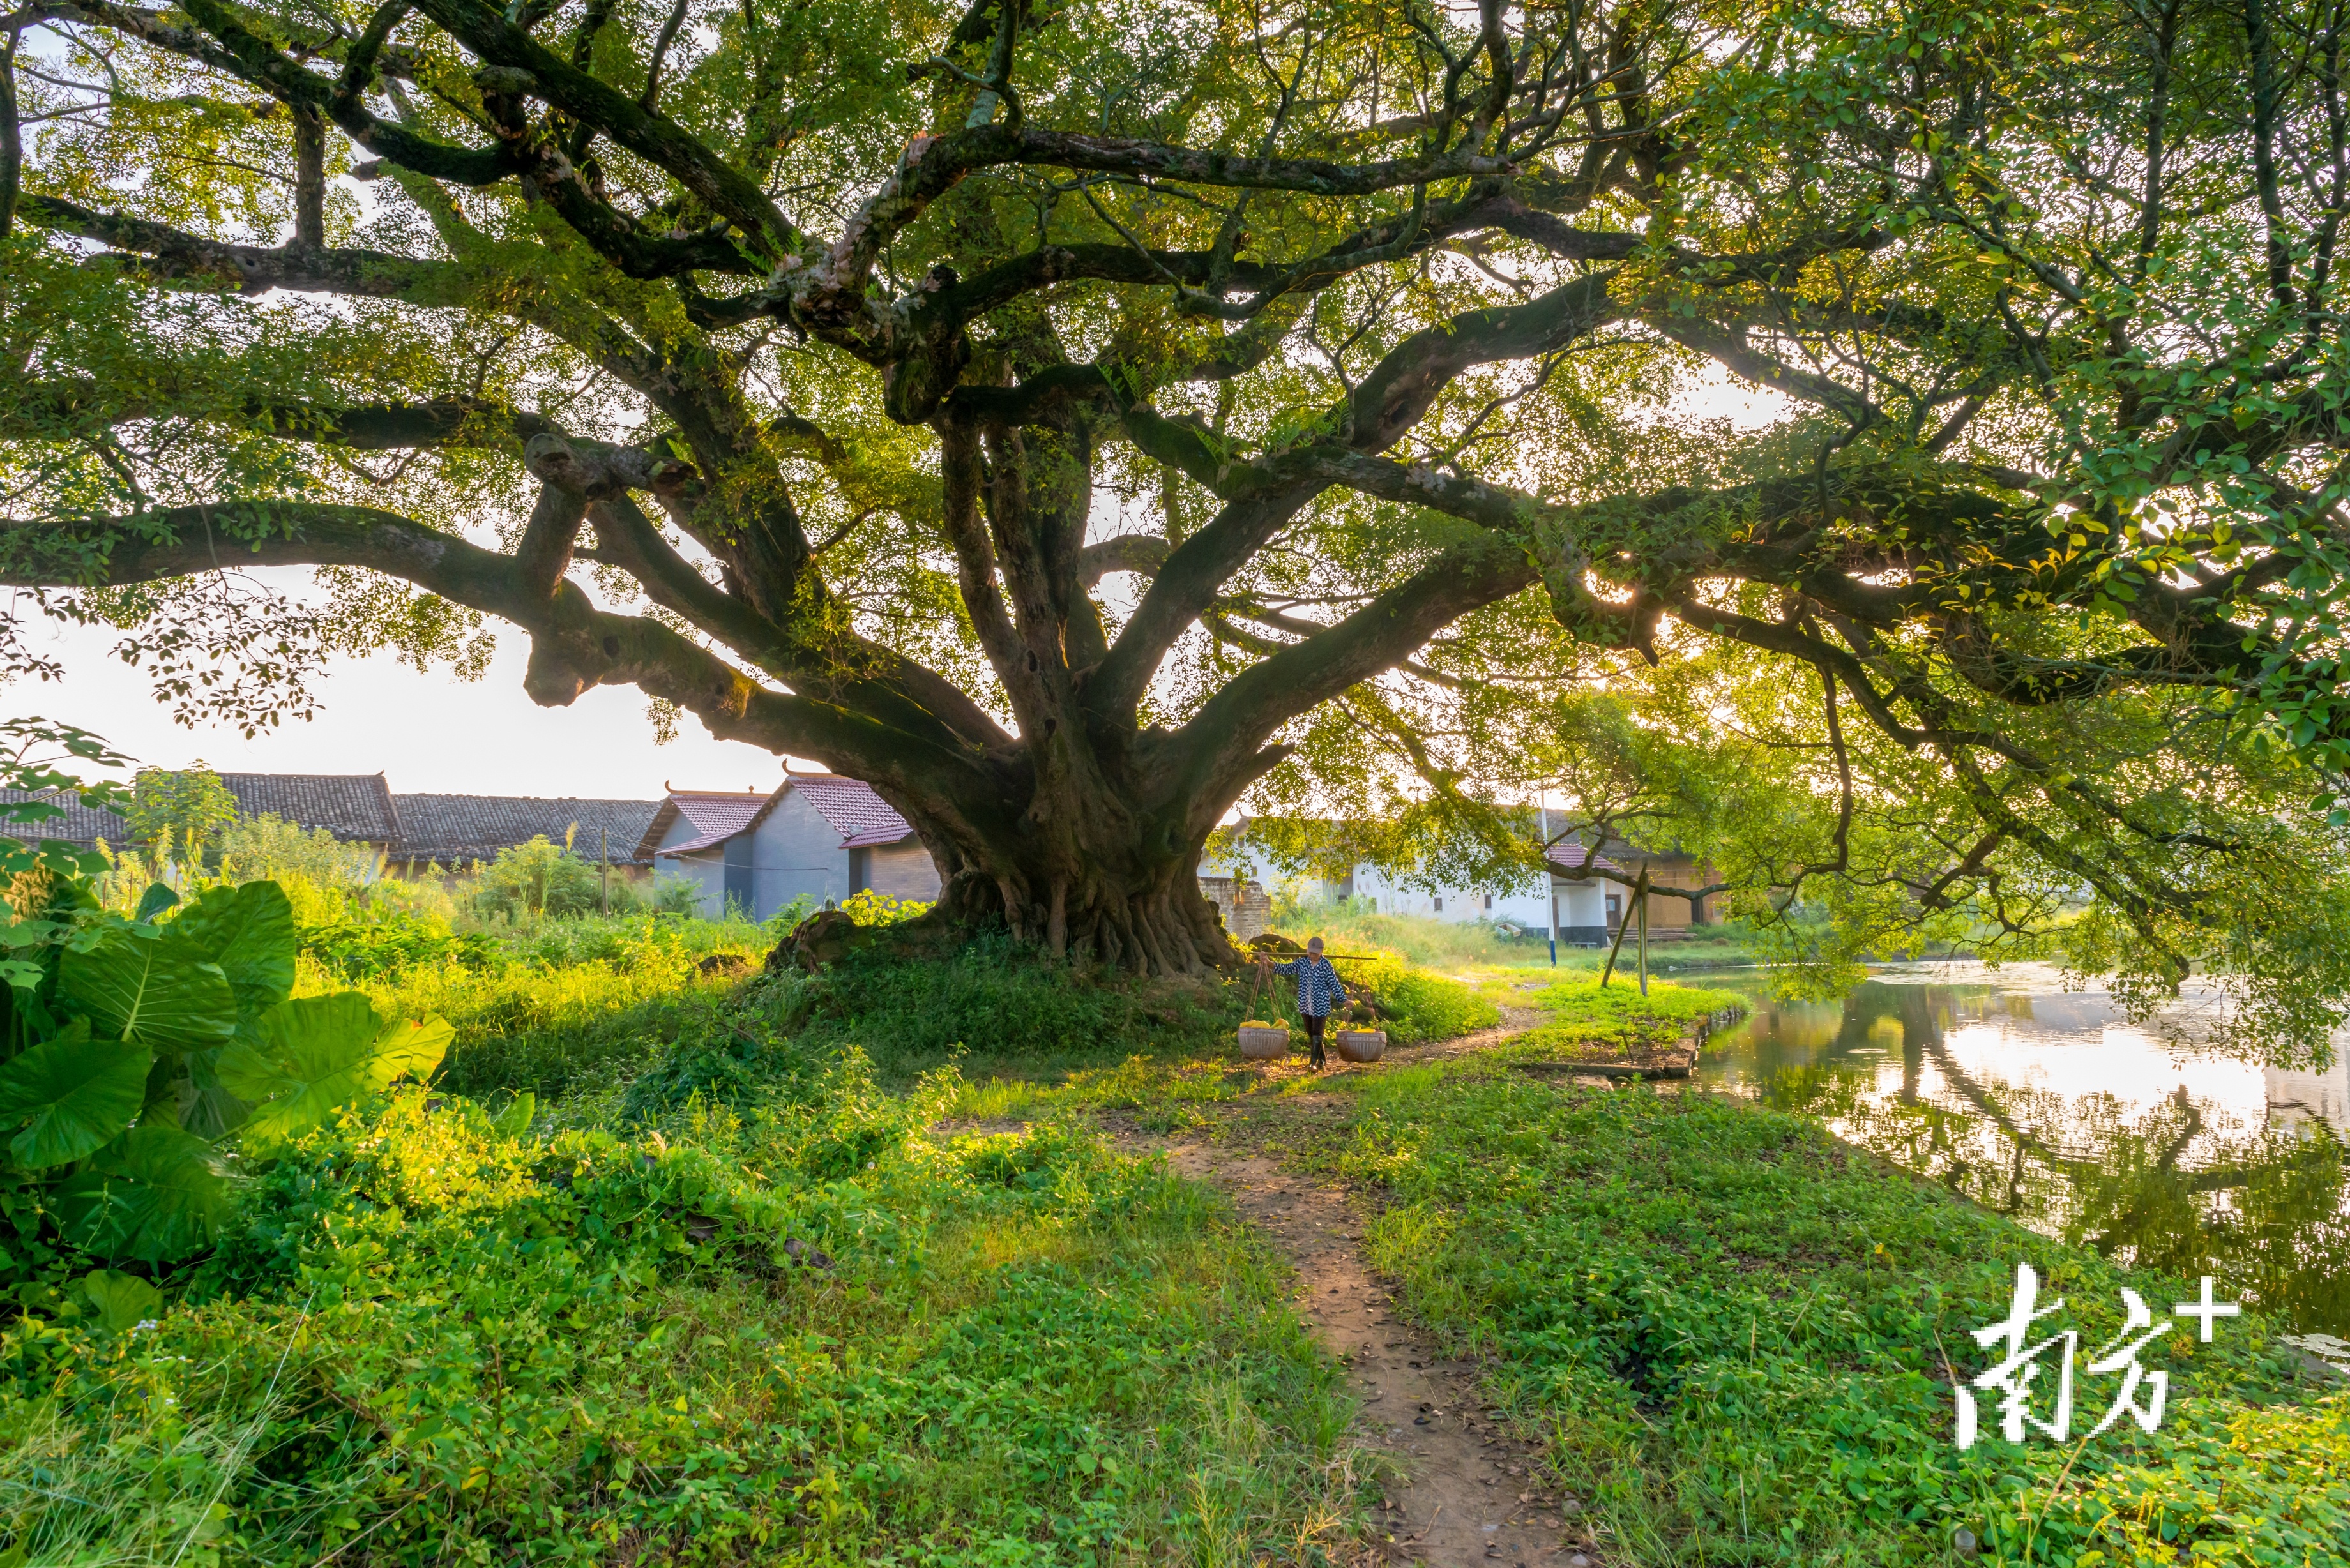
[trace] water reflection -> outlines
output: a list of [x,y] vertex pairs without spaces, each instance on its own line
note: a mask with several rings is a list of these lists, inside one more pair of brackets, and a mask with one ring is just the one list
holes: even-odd
[[1889,966],[1836,1003],[1757,1002],[1750,1021],[1710,1042],[1698,1074],[1717,1086],[1825,1117],[1840,1135],[2043,1232],[2094,1246],[2122,1262],[2187,1277],[2209,1273],[2307,1330],[2350,1334],[2350,1058],[2320,1074],[2281,1072],[2199,1048],[2196,1024],[2213,999],[2193,992],[2147,1028],[2131,1025],[2103,992],[2064,992],[2053,971],[2021,966],[1991,974],[1975,964]]

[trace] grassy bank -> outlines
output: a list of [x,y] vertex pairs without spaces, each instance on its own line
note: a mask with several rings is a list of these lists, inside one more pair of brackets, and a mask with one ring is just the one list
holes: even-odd
[[[816,975],[754,976],[762,933],[639,923],[540,933],[486,961],[394,963],[363,981],[387,1013],[445,1012],[458,1032],[442,1081],[376,1101],[280,1156],[242,1160],[234,1212],[212,1256],[160,1279],[166,1306],[85,1280],[16,1281],[23,1313],[0,1331],[0,1556],[21,1564],[591,1562],[968,1564],[1245,1564],[1344,1560],[1362,1543],[1366,1472],[1338,1372],[1297,1328],[1280,1262],[1209,1190],[1116,1153],[1092,1130],[1101,1111],[1257,1141],[1359,1189],[1379,1213],[1366,1241],[1412,1314],[1493,1369],[1493,1390],[1587,1508],[1608,1561],[1648,1564],[1944,1563],[1963,1526],[2000,1561],[2051,1564],[2318,1563],[2350,1554],[2350,1396],[2314,1397],[2248,1317],[2206,1349],[2178,1334],[2146,1356],[2175,1378],[2159,1435],[2124,1426],[2081,1448],[1951,1447],[1950,1367],[1983,1365],[1969,1332],[2002,1315],[2016,1261],[2034,1262],[2091,1355],[2116,1326],[2122,1284],[2165,1308],[2192,1289],[2126,1272],[1879,1167],[1800,1117],[1698,1095],[1560,1089],[1512,1062],[1634,1049],[1736,999],[1698,987],[1483,970],[1472,986],[1388,955],[1350,962],[1412,1040],[1483,1026],[1505,1002],[1540,1015],[1526,1041],[1457,1063],[1314,1077],[1241,1064],[1228,1043],[1248,988],[1123,981],[1002,945],[855,955]],[[2075,1438],[2101,1417],[2113,1380],[2083,1378]],[[1021,1132],[955,1132],[972,1117],[1010,1117]]]
[[1491,1356],[1499,1391],[1618,1551],[1639,1563],[1877,1563],[1954,1562],[1956,1532],[1970,1530],[1994,1559],[2085,1568],[2123,1563],[2316,1563],[2350,1554],[2350,1395],[2311,1388],[2257,1319],[2228,1321],[2206,1347],[2182,1324],[2143,1359],[2171,1373],[2168,1411],[2152,1437],[2128,1422],[2085,1444],[2121,1380],[2083,1376],[2070,1443],[2011,1448],[1998,1434],[1997,1395],[1984,1395],[1986,1438],[1965,1455],[1955,1449],[1950,1368],[1986,1365],[1970,1332],[2006,1316],[2016,1262],[2031,1261],[2071,1315],[2036,1333],[2080,1328],[2085,1362],[2122,1326],[2121,1286],[2132,1285],[2160,1312],[2197,1293],[2188,1282],[2127,1273],[2088,1251],[2046,1240],[1838,1145],[1810,1120],[1713,1096],[1553,1087],[1484,1061],[1345,1078],[1351,1106],[1341,1131],[1307,1141],[1302,1157],[1383,1194],[1386,1210],[1366,1234],[1374,1263],[1402,1282],[1410,1309],[1461,1349]]
[[1207,1192],[1064,1127],[992,1138],[933,1138],[924,1129],[950,1089],[883,1095],[849,1062],[744,1115],[676,1118],[668,1136],[510,1135],[477,1108],[412,1091],[307,1142],[254,1179],[230,1234],[174,1308],[135,1326],[65,1310],[0,1332],[0,1498],[18,1563],[600,1562],[987,1564],[1302,1561],[1353,1525],[1346,1400],[1284,1303],[1280,1270]]
[[1745,997],[1739,992],[1654,980],[1644,995],[1638,986],[1619,977],[1605,987],[1596,980],[1565,980],[1520,991],[1519,999],[1537,1011],[1540,1022],[1511,1047],[1520,1054],[1569,1056],[1579,1061],[1626,1056],[1640,1049],[1671,1043],[1689,1033],[1701,1020],[1747,1006]]

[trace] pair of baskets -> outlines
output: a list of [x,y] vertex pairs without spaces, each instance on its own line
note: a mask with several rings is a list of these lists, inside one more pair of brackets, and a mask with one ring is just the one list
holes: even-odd
[[[1291,1053],[1291,1030],[1286,1023],[1244,1023],[1238,1032],[1241,1054],[1252,1060],[1270,1060],[1285,1056]],[[1332,1047],[1341,1058],[1351,1063],[1365,1064],[1378,1061],[1386,1049],[1387,1036],[1385,1031],[1340,1029],[1332,1033]]]

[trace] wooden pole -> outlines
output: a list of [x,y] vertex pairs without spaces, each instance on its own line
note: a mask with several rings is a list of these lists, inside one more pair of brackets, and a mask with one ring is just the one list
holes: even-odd
[[[1607,986],[1622,944],[1624,935],[1630,924],[1628,916],[1619,919],[1615,937],[1611,945],[1600,984],[1602,990]],[[1644,900],[1648,884],[1648,868],[1644,863],[1634,890],[1635,898]]]
[[1645,998],[1648,993],[1648,925],[1646,888],[1648,882],[1648,867],[1644,862],[1641,877],[1642,888],[1638,906],[1639,935],[1638,954],[1640,994]]
[[608,829],[599,829],[599,873],[602,915],[609,917],[609,888]]

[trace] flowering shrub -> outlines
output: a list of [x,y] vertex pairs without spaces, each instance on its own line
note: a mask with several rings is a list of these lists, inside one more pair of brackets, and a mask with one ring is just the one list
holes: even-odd
[[860,926],[887,926],[910,920],[929,912],[934,906],[932,902],[909,898],[895,899],[868,888],[851,895],[840,907]]

